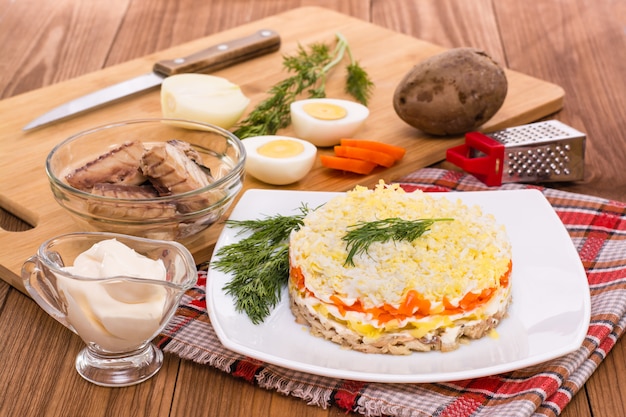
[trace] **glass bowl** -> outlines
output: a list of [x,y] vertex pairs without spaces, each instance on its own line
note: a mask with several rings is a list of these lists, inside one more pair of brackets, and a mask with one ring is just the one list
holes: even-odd
[[[87,346],[78,353],[75,363],[76,369],[83,378],[98,385],[116,387],[133,385],[146,380],[158,372],[162,365],[163,354],[151,341],[160,333],[174,314],[182,296],[197,282],[197,271],[192,254],[179,242],[156,240],[103,232],[79,232],[58,236],[41,244],[36,254],[24,262],[21,272],[23,282],[28,293],[51,316],[81,337]],[[114,240],[138,254],[137,258],[104,245],[99,245],[97,250],[91,248],[105,240]],[[91,249],[90,255],[82,257],[82,266],[87,261],[87,267],[77,270],[76,257]]]
[[[75,134],[53,148],[46,159],[46,171],[55,200],[71,214],[82,230],[111,232],[164,240],[188,240],[218,220],[229,207],[242,188],[246,155],[242,142],[229,131],[209,124],[175,119],[140,119],[112,123]],[[175,145],[176,151],[164,143]]]

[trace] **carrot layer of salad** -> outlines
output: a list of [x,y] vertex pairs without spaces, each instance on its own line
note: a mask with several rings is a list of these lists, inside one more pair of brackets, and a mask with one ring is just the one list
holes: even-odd
[[[409,317],[419,319],[431,315],[431,301],[425,298],[417,290],[408,290],[403,302],[398,308],[386,303],[378,307],[372,308],[365,308],[359,300],[351,305],[347,305],[336,295],[332,295],[330,299],[344,317],[347,311],[353,311],[365,314],[370,314],[380,325],[393,320],[401,321]],[[435,313],[439,315],[452,315],[470,311],[488,302],[496,292],[498,288],[486,288],[479,293],[469,292],[455,305],[445,296],[442,301],[444,309]],[[290,267],[292,281],[297,288],[308,295],[314,296],[305,286],[305,278],[299,267]],[[506,288],[509,284],[509,279],[512,269],[512,262],[509,262],[509,268],[500,279],[500,288]]]

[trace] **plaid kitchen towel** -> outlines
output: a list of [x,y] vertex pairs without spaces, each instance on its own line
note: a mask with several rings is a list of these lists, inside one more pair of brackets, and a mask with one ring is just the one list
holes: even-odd
[[595,197],[565,192],[533,185],[507,184],[500,187],[488,187],[468,174],[438,169],[422,169],[395,181],[408,191],[419,189],[426,191],[468,191],[535,188],[543,192],[568,230],[587,273],[591,296],[591,322],[583,345],[575,352],[539,365],[499,375],[452,382],[420,384],[387,384],[335,379],[298,372],[257,361],[229,351],[220,344],[207,315],[204,294],[206,279],[206,265],[200,269],[198,285],[187,293],[176,315],[166,330],[158,339],[159,346],[165,351],[186,359],[209,365],[266,389],[297,397],[311,404],[323,407],[334,406],[368,416],[436,416],[465,417],[502,416],[517,417],[558,415],[587,380],[615,344],[626,326],[626,204]]

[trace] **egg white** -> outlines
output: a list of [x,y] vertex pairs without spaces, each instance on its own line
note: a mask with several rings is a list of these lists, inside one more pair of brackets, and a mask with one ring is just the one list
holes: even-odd
[[[296,182],[305,177],[314,165],[317,149],[314,145],[307,141],[287,136],[268,135],[264,136],[249,137],[244,139],[243,143],[247,153],[245,166],[246,172],[261,181],[273,185],[284,185]],[[258,153],[258,148],[274,140],[288,140],[300,143],[305,148],[300,154],[283,158],[266,156]]]
[[[363,124],[369,115],[369,109],[365,106],[359,103],[347,100],[327,98],[313,98],[293,102],[290,106],[291,120],[294,131],[297,137],[308,141],[319,147],[327,147],[339,144],[341,138],[347,138],[352,137]],[[316,118],[308,114],[303,108],[306,104],[315,102],[332,104],[343,108],[347,111],[347,115],[341,119],[331,120],[324,120]]]

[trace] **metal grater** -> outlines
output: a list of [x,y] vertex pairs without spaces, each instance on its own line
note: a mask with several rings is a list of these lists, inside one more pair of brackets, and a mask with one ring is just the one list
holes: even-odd
[[490,133],[471,132],[466,134],[464,144],[447,150],[446,159],[473,175],[490,187],[513,182],[556,182],[582,180],[584,171],[585,134],[557,120],[550,120],[510,128]]

